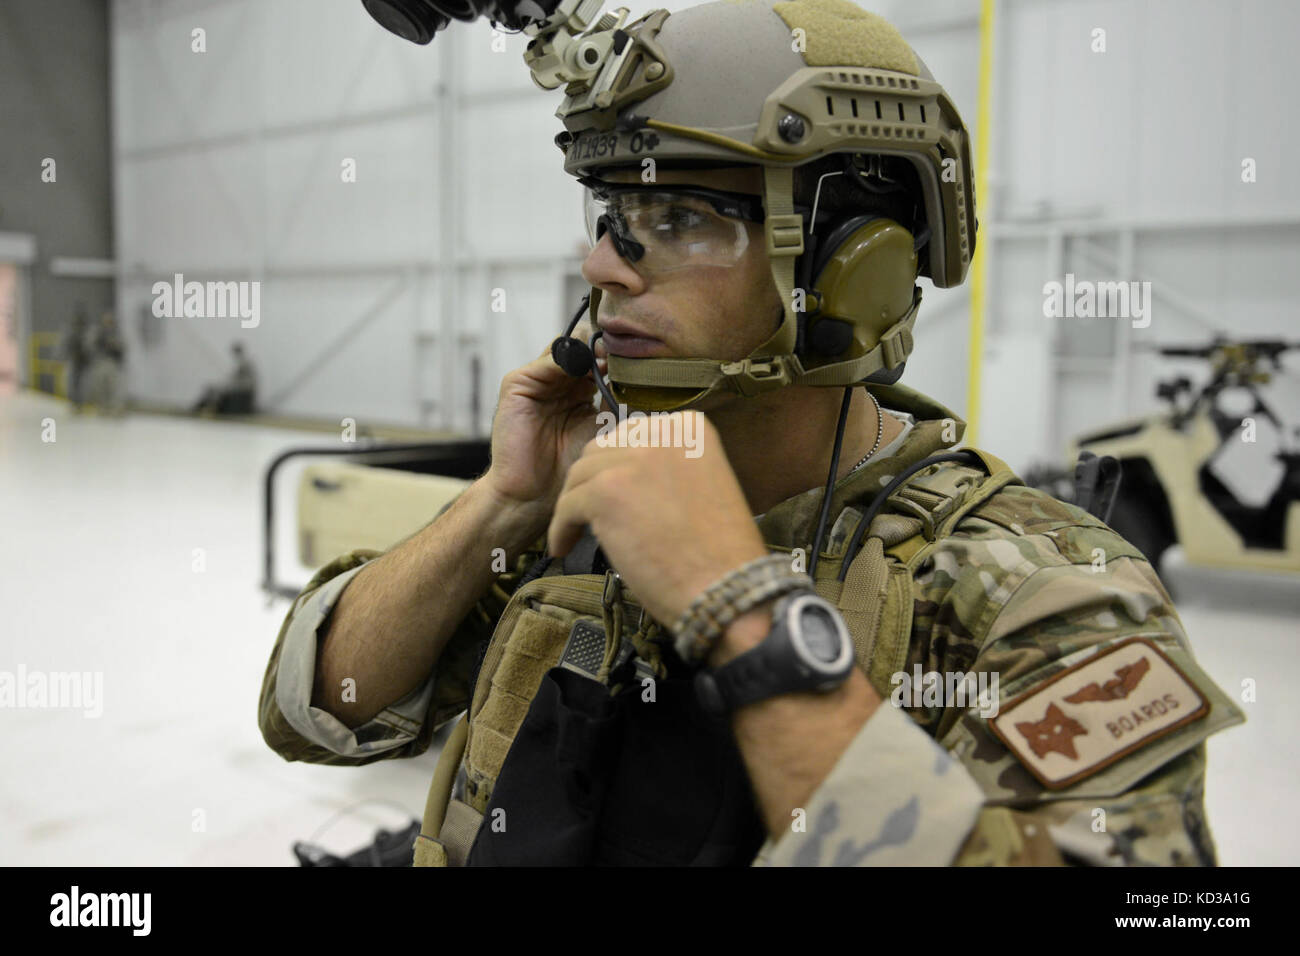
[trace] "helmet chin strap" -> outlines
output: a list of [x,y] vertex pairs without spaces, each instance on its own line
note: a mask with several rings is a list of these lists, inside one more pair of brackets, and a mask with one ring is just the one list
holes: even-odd
[[[631,408],[666,411],[690,409],[709,396],[724,391],[748,397],[791,384],[815,386],[846,386],[870,380],[888,384],[895,380],[912,348],[912,331],[922,297],[918,287],[908,312],[884,335],[876,346],[858,357],[806,370],[798,356],[787,354],[729,362],[707,359],[646,358],[634,359],[610,355],[607,360],[608,373],[613,393]],[[681,392],[680,399],[662,395],[665,388]]]

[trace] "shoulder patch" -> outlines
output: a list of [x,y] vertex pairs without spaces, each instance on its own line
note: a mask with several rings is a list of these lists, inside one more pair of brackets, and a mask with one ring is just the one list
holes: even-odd
[[1048,789],[1061,789],[1087,777],[1209,712],[1209,703],[1203,694],[1165,654],[1146,638],[1131,638],[1055,675],[1004,705],[988,725],[1023,765]]

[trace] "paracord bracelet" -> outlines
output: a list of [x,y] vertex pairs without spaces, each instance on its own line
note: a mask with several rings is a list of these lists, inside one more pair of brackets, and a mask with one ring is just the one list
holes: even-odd
[[776,553],[757,558],[723,576],[696,598],[677,620],[673,628],[675,650],[684,662],[694,667],[702,665],[727,626],[740,616],[767,601],[801,589],[813,590],[813,581],[808,575],[793,571],[790,554]]

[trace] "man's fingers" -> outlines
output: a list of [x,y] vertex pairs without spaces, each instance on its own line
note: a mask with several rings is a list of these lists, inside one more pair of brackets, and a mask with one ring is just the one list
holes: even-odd
[[582,537],[589,520],[589,512],[592,502],[589,488],[562,491],[556,505],[548,531],[548,552],[555,557],[564,557]]
[[561,496],[584,485],[616,463],[615,459],[611,456],[592,453],[598,451],[603,451],[599,446],[588,444],[583,453],[570,467],[566,475],[565,483],[561,491]]
[[555,363],[548,349],[536,359],[510,373],[502,383],[501,396],[517,394],[538,400],[546,400],[559,398],[579,390],[591,395],[595,386],[589,377],[576,378],[569,375]]

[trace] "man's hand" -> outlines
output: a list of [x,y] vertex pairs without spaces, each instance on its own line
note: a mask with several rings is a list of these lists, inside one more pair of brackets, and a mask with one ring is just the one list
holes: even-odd
[[587,443],[579,459],[569,470],[547,534],[550,554],[565,555],[582,536],[584,525],[589,525],[605,553],[645,609],[659,622],[670,626],[695,598],[724,574],[768,552],[715,429],[699,411],[673,413],[672,434],[682,436],[683,416],[692,416],[699,457],[688,457],[684,447],[627,447],[628,420],[615,431]]
[[558,496],[569,468],[581,453],[582,446],[596,434],[596,410],[592,402],[597,388],[591,378],[572,379],[552,361],[549,345],[540,357],[505,376],[502,382],[492,429],[491,467],[481,480],[503,507],[517,509],[524,520],[535,528],[532,537],[540,534]]

